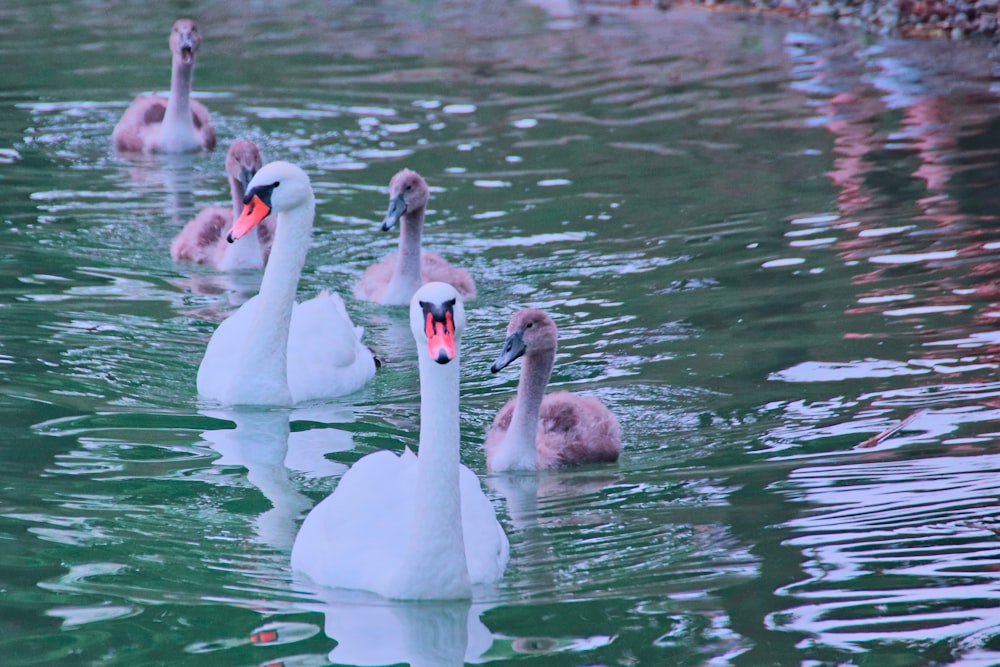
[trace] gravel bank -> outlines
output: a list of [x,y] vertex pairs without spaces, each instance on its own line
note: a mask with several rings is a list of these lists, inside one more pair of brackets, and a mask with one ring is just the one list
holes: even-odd
[[723,11],[761,11],[860,28],[881,34],[912,38],[923,38],[961,40],[972,37],[1000,38],[997,33],[1000,20],[1000,0],[534,0],[532,4],[557,6],[570,5],[577,2],[584,7],[614,6],[657,7],[664,10],[672,7],[693,4]]
[[794,16],[833,21],[843,25],[855,26],[881,33],[918,38],[941,38],[958,40],[977,35],[992,37],[997,33],[999,0],[732,0],[704,0],[701,4],[708,6],[755,9],[773,11]]

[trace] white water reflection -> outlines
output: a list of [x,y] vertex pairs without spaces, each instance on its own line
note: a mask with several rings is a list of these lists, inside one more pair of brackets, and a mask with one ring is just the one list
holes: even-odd
[[567,520],[566,515],[549,516],[545,508],[554,504],[561,504],[567,507],[586,503],[581,498],[586,496],[597,497],[603,490],[620,481],[620,476],[615,468],[608,466],[606,471],[577,474],[573,472],[512,473],[492,474],[486,477],[486,482],[490,490],[504,497],[513,527],[519,531],[546,524],[558,524]]
[[168,282],[183,292],[199,295],[220,297],[217,300],[197,308],[183,311],[188,316],[215,322],[220,322],[230,315],[234,309],[242,305],[259,291],[262,274],[261,270],[249,270],[222,272],[208,272],[202,269],[196,269],[183,278],[171,279]]
[[309,604],[307,609],[324,614],[324,633],[338,643],[327,655],[331,663],[350,665],[381,665],[406,664],[414,666],[442,667],[480,661],[493,644],[493,635],[480,619],[481,614],[491,606],[464,601],[442,602],[392,602],[362,593],[344,592],[335,599],[329,599],[320,604]]
[[[784,493],[812,507],[783,525],[795,534],[784,543],[802,550],[804,578],[776,591],[789,600],[789,608],[769,615],[768,624],[771,628],[808,634],[805,644],[822,644],[850,651],[862,651],[876,643],[892,641],[925,642],[958,641],[972,651],[997,632],[1000,599],[1000,509],[996,501],[1000,491],[1000,454],[965,457],[957,453],[910,461],[878,460],[851,465],[821,466],[798,469],[781,485]],[[990,653],[994,661],[1000,654]]]
[[325,454],[337,451],[345,451],[354,447],[350,432],[332,428],[317,428],[296,432],[291,432],[290,421],[295,420],[343,423],[353,421],[353,415],[349,409],[333,406],[318,406],[290,412],[283,410],[219,410],[201,411],[206,416],[235,422],[236,428],[204,431],[201,435],[222,456],[213,463],[217,466],[236,465],[246,467],[248,481],[268,499],[272,508],[254,518],[253,523],[259,543],[284,552],[291,549],[298,527],[298,519],[312,507],[313,502],[299,491],[293,472],[303,473],[310,477],[338,477],[346,471],[347,466],[326,460]]
[[914,368],[904,362],[882,359],[862,359],[843,362],[805,361],[783,370],[770,374],[768,380],[789,382],[829,382],[881,377],[925,374],[931,372],[924,368]]
[[[907,447],[938,443],[949,446],[965,443],[992,443],[1000,432],[996,425],[1000,420],[1000,409],[994,407],[1000,394],[1000,386],[996,383],[957,383],[898,389],[862,395],[856,398],[834,397],[826,400],[778,402],[767,406],[767,410],[782,413],[782,424],[770,430],[762,439],[769,451],[789,450],[796,451],[792,457],[813,456],[798,449],[804,445],[825,439],[840,438],[854,441],[854,448],[842,452],[852,456],[859,448],[866,451],[895,450],[905,452]],[[906,423],[903,429],[875,445],[865,442],[868,438],[898,424],[905,419]],[[843,418],[844,413],[855,414],[850,418]]]

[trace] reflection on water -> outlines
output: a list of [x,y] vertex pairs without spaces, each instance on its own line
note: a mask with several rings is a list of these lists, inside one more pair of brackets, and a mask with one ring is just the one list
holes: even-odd
[[[206,1],[197,8],[205,35],[195,84],[223,141],[248,137],[270,158],[293,160],[311,173],[318,214],[301,293],[330,288],[346,295],[365,267],[394,248],[395,238],[378,232],[388,177],[406,165],[424,173],[435,192],[424,245],[471,270],[480,289],[463,343],[462,460],[483,474],[482,435],[517,381],[487,372],[510,312],[528,306],[546,308],[560,321],[562,339],[552,384],[602,397],[623,423],[626,450],[619,465],[525,477],[482,476],[512,541],[511,566],[490,599],[466,605],[411,606],[319,597],[299,588],[288,569],[288,549],[302,514],[331,491],[350,464],[371,451],[415,446],[419,410],[413,344],[404,313],[364,303],[348,304],[385,365],[369,388],[336,404],[294,411],[207,411],[194,394],[196,368],[215,323],[256,290],[260,273],[221,275],[170,262],[169,241],[198,208],[225,199],[221,151],[173,158],[116,156],[108,137],[124,106],[162,70],[163,28],[175,19],[171,6],[118,3],[62,9],[18,0],[0,7],[0,46],[10,84],[0,94],[0,172],[6,203],[0,222],[0,408],[9,437],[0,445],[4,574],[0,654],[21,664],[354,664],[539,660],[572,664],[887,664],[904,661],[996,663],[996,495],[1000,355],[996,168],[1000,155],[996,97],[987,53],[969,44],[957,76],[941,50],[817,34],[770,19],[614,3],[422,3],[245,5],[237,22],[227,4]],[[902,429],[868,448],[859,445],[910,416]]]
[[[825,399],[774,404],[787,421],[769,435],[778,450],[792,443],[863,437],[912,412],[912,423],[855,462],[799,468],[777,487],[808,509],[784,524],[795,535],[784,543],[802,550],[805,577],[777,590],[792,603],[768,616],[769,628],[804,633],[803,647],[832,647],[856,654],[878,645],[922,647],[928,656],[950,644],[967,664],[994,664],[1000,654],[983,646],[995,638],[997,596],[996,495],[997,384],[996,311],[994,214],[978,212],[967,200],[970,192],[987,185],[974,175],[985,154],[962,149],[991,131],[996,117],[975,101],[991,97],[983,90],[955,92],[942,87],[940,76],[879,47],[849,53],[792,38],[787,42],[803,78],[799,84],[819,113],[816,120],[834,136],[834,168],[827,174],[837,191],[837,212],[801,221],[785,235],[792,248],[832,248],[851,273],[857,295],[845,309],[852,329],[843,338],[875,352],[874,356],[811,359],[770,374],[771,381],[845,384],[842,393]],[[907,461],[907,447],[930,446],[945,454]],[[852,384],[869,379],[890,380],[889,384],[852,394]],[[886,214],[902,202],[906,213]],[[858,416],[845,422],[845,408]],[[902,349],[902,356],[882,356]]]
[[291,433],[290,418],[344,423],[354,420],[349,411],[316,407],[289,412],[284,410],[255,411],[221,410],[203,411],[205,416],[235,422],[235,429],[219,429],[202,432],[201,436],[222,456],[213,463],[218,466],[243,466],[246,470],[247,480],[264,494],[272,508],[253,519],[259,544],[284,552],[291,548],[298,529],[298,522],[312,506],[312,501],[300,492],[292,475],[297,472],[314,477],[338,477],[346,471],[346,466],[333,463],[324,458],[327,453],[352,449],[353,443],[351,433],[331,428],[317,428]]
[[[991,187],[981,176],[968,176],[982,166],[985,150],[963,151],[963,144],[974,145],[992,130],[996,118],[986,111],[991,92],[967,82],[968,90],[953,91],[943,85],[944,74],[923,70],[904,57],[889,54],[879,47],[853,52],[833,62],[826,48],[797,44],[793,38],[788,45],[805,77],[801,83],[820,115],[815,119],[834,135],[834,169],[827,175],[838,190],[838,212],[810,222],[810,226],[787,232],[791,244],[819,240],[836,249],[846,266],[854,268],[853,284],[859,287],[855,303],[847,311],[850,315],[899,318],[910,325],[904,330],[895,325],[891,331],[851,333],[855,338],[915,337],[922,348],[897,369],[904,374],[926,372],[913,368],[922,366],[950,374],[995,369],[998,361],[990,346],[995,323],[995,235],[989,232],[996,215],[979,213],[963,202],[971,191]],[[886,216],[886,208],[903,188],[906,192],[904,215]],[[892,174],[893,180],[884,173],[897,164],[909,174]],[[893,114],[893,125],[885,126],[886,115]]]
[[415,666],[460,665],[470,662],[478,662],[493,644],[493,635],[480,619],[485,607],[464,602],[397,603],[375,600],[348,599],[341,601],[330,601],[308,607],[324,614],[324,633],[338,644],[328,655],[333,664],[358,665],[378,665],[407,664]]
[[[773,614],[769,620],[772,627],[807,633],[809,644],[824,644],[857,653],[873,643],[906,642],[929,646],[939,642],[958,641],[971,647],[992,638],[996,631],[996,611],[1000,595],[1000,543],[996,540],[1000,517],[996,501],[1000,488],[1000,457],[988,452],[975,457],[976,469],[957,447],[956,454],[915,460],[861,462],[853,465],[819,466],[796,470],[782,486],[784,492],[809,505],[801,517],[787,522],[795,537],[785,543],[803,550],[806,578],[777,591],[798,601],[792,608]],[[975,652],[976,661],[1000,661],[1000,651]]]

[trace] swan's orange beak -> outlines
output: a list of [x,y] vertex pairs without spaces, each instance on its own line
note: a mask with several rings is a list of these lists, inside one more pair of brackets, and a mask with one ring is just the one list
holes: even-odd
[[441,364],[447,363],[456,357],[456,345],[454,335],[454,324],[452,312],[447,310],[443,321],[435,318],[431,312],[426,313],[425,330],[428,341],[428,350],[430,358]]
[[240,216],[234,224],[228,236],[228,241],[231,243],[245,235],[270,213],[270,206],[263,201],[258,195],[254,194],[246,204]]

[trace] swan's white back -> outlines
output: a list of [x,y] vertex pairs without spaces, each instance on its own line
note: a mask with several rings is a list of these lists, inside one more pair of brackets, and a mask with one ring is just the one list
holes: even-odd
[[290,324],[287,358],[288,362],[288,383],[294,403],[355,392],[374,376],[375,367],[371,351],[360,341],[364,329],[354,325],[340,296],[326,291],[315,297],[294,307]]
[[[292,569],[305,573],[315,582],[328,587],[368,590],[390,598],[396,596],[391,588],[394,573],[405,550],[411,525],[410,507],[416,490],[417,456],[407,449],[400,457],[389,451],[375,452],[360,459],[341,479],[335,491],[312,510],[299,531],[292,553]],[[484,494],[477,476],[463,465],[460,475],[462,507],[462,523],[470,581],[473,585],[490,583],[500,579],[509,556],[509,545],[505,534],[497,521],[492,504]],[[432,578],[436,573],[427,571],[427,577]]]
[[375,375],[375,367],[371,352],[361,341],[363,328],[354,326],[339,295],[325,292],[312,299],[293,306],[286,350],[275,347],[264,358],[274,360],[284,356],[286,366],[285,375],[258,373],[253,382],[234,385],[234,367],[245,343],[246,333],[255,326],[258,296],[252,297],[218,326],[207,347],[197,375],[197,387],[199,395],[217,400],[226,405],[281,405],[275,398],[288,394],[290,404],[338,396],[359,390]]

